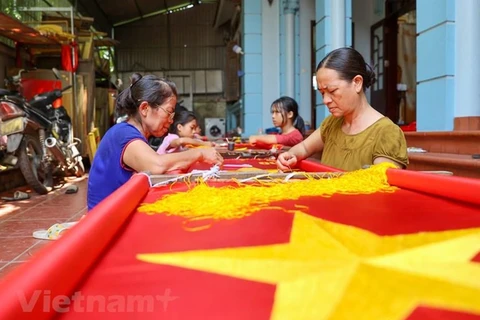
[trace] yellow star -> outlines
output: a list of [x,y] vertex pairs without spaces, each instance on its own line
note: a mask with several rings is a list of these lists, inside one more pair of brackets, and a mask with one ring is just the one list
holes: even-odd
[[427,232],[405,235],[379,236],[365,230],[327,221],[297,211],[294,220],[289,243],[275,245],[153,254],[139,254],[137,258],[146,262],[171,265],[277,285],[271,319],[405,319],[418,304],[480,314],[480,264],[469,261],[480,251],[480,228],[439,232]]

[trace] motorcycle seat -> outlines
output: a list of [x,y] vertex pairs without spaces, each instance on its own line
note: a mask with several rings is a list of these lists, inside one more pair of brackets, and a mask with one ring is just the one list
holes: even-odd
[[7,95],[12,95],[12,92],[9,90],[0,88],[0,96]]

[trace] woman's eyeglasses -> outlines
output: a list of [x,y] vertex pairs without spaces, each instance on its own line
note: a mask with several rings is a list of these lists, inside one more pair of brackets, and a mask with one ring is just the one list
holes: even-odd
[[173,120],[174,116],[175,116],[175,112],[170,112],[166,109],[161,106],[157,106],[161,109],[166,113],[168,114],[170,120]]

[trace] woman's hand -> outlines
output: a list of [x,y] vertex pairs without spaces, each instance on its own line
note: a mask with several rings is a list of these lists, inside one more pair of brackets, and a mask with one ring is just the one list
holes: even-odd
[[291,168],[295,166],[297,163],[297,158],[295,155],[288,152],[284,152],[279,155],[277,159],[277,168],[282,171],[289,171],[293,170]]
[[222,165],[224,160],[220,153],[215,150],[217,149],[211,148],[205,148],[203,149],[198,149],[201,151],[202,157],[199,161],[205,162],[211,164],[220,165],[218,166]]

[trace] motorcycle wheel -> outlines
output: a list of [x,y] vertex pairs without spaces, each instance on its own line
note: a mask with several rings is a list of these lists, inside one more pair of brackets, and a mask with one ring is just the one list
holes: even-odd
[[19,167],[26,181],[30,186],[34,190],[39,194],[47,194],[51,189],[53,183],[52,174],[51,166],[46,167],[42,162],[43,150],[39,140],[34,137],[29,135],[25,135],[21,144],[18,150]]

